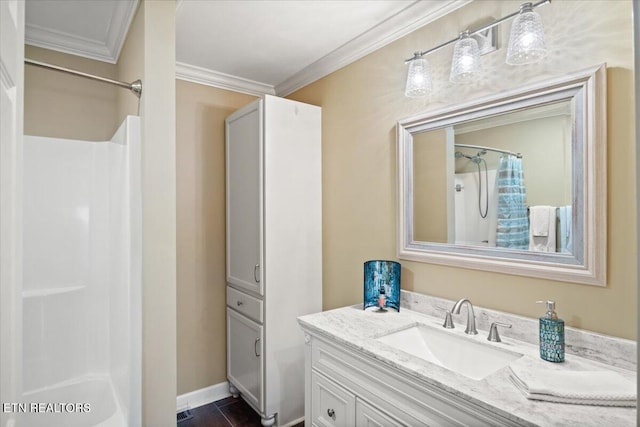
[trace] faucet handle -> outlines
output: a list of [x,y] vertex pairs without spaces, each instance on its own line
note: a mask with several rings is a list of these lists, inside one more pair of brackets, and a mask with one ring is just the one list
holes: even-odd
[[511,326],[513,325],[500,322],[493,322],[490,327],[489,335],[488,335],[487,339],[488,341],[497,342],[501,342],[501,339],[498,332],[497,326],[508,328],[509,328],[513,327]]
[[447,310],[445,312],[445,320],[443,324],[443,327],[449,329],[454,329],[455,327],[452,319],[452,315],[451,311]]
[[442,326],[447,329],[453,329],[456,327],[455,326],[452,319],[452,312],[448,309],[441,307],[436,307],[437,309],[445,312],[445,318],[444,322]]

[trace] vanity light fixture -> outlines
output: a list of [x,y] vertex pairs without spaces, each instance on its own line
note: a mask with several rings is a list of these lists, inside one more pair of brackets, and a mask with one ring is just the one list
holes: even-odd
[[512,24],[507,52],[506,63],[510,65],[521,65],[533,63],[538,61],[545,57],[547,53],[542,22],[539,14],[533,10],[533,3],[526,3],[521,6],[519,14],[515,19]]
[[466,30],[460,33],[459,37],[448,41],[428,50],[415,52],[413,57],[404,61],[409,65],[405,93],[406,97],[419,97],[424,96],[432,89],[432,78],[430,72],[430,68],[425,56],[435,52],[453,43],[455,44],[450,75],[450,81],[456,83],[465,83],[478,80],[481,74],[479,58],[482,54],[494,51],[495,45],[478,47],[478,39],[484,42],[489,30],[492,30],[493,39],[495,43],[495,30],[498,25],[515,17],[511,30],[506,62],[510,65],[520,65],[529,64],[543,59],[547,54],[542,23],[539,14],[532,9],[552,2],[549,0],[542,0],[536,3],[529,2],[522,4],[519,11],[515,12],[472,31]]
[[405,90],[405,96],[415,98],[425,96],[432,88],[432,80],[429,62],[417,51],[409,64],[409,68]]
[[465,83],[477,80],[481,72],[480,65],[480,52],[477,40],[471,37],[468,30],[460,33],[460,39],[455,43],[450,75],[450,81],[456,83]]

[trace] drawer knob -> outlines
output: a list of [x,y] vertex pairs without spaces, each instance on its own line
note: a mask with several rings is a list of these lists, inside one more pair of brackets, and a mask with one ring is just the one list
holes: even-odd
[[329,409],[327,410],[327,414],[330,418],[334,419],[335,417],[335,413],[334,409]]
[[238,305],[236,306],[241,306],[243,305],[243,301],[239,300],[237,300],[236,304]]

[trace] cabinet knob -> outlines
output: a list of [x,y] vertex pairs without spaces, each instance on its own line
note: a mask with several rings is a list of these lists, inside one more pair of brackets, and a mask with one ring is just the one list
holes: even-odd
[[241,306],[243,305],[243,301],[239,300],[237,300],[236,304],[238,305],[236,306]]
[[330,418],[334,419],[335,417],[335,413],[334,409],[329,409],[327,410],[327,414]]

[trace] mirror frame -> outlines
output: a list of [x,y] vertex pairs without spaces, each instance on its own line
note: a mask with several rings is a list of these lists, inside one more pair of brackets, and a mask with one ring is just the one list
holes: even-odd
[[[397,127],[398,203],[397,231],[397,255],[400,259],[570,282],[606,286],[607,243],[606,238],[607,221],[606,166],[606,63],[598,66],[513,90],[503,92],[465,103],[419,114],[399,121]],[[572,140],[572,193],[574,254],[547,253],[499,248],[492,248],[417,241],[413,239],[413,134],[486,117],[562,100],[571,100],[574,113]]]

